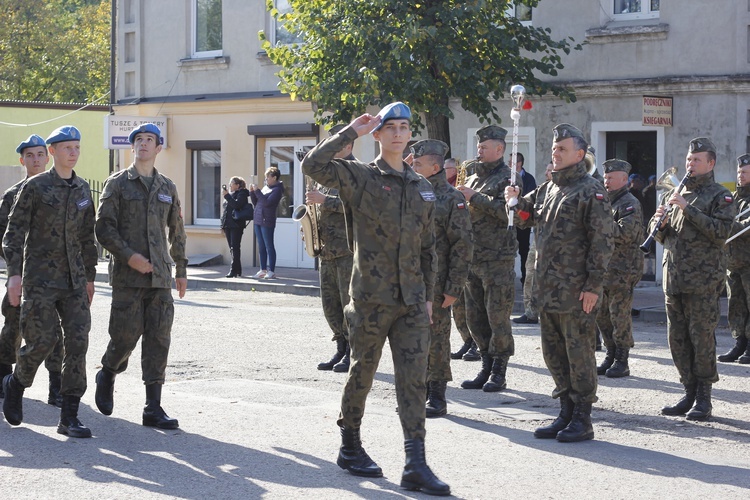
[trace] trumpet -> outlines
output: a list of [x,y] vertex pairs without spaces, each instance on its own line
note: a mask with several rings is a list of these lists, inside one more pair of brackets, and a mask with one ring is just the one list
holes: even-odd
[[[678,172],[676,167],[671,167],[663,173],[661,177],[656,181],[656,190],[668,190],[675,189],[675,192],[679,194],[684,187],[691,174],[689,170],[678,184],[675,175]],[[669,206],[663,213],[656,223],[648,237],[640,247],[643,252],[647,254],[650,250],[650,248],[654,241],[656,233],[658,232],[661,225],[671,213],[672,206]]]

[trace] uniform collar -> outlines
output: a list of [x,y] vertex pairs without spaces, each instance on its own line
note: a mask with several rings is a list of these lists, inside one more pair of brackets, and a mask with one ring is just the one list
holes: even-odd
[[750,195],[750,185],[746,186],[738,187],[736,191],[737,196],[744,197]]
[[629,192],[627,184],[621,188],[616,190],[609,193],[609,197],[612,203],[613,203],[624,195]]
[[500,167],[505,167],[504,158],[499,158],[501,159],[491,162],[485,163],[481,162],[477,162],[475,166],[475,173],[482,177],[489,175],[491,172]]
[[552,182],[559,186],[565,186],[571,184],[573,184],[584,176],[588,174],[588,170],[584,160],[575,165],[561,170],[552,171]]
[[375,163],[376,168],[380,171],[381,175],[391,175],[401,177],[403,178],[405,182],[418,182],[422,177],[413,170],[408,164],[404,162],[404,170],[403,174],[391,168],[386,161],[379,157]]
[[690,190],[694,190],[697,188],[705,186],[714,183],[714,174],[713,170],[708,173],[696,176],[691,175],[687,180],[685,184],[686,188]]

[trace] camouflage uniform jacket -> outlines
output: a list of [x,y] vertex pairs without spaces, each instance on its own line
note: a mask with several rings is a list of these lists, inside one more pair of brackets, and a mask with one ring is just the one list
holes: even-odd
[[94,235],[94,208],[88,183],[73,172],[71,183],[59,177],[55,168],[51,169],[28,179],[19,192],[9,217],[8,227],[3,239],[3,248],[7,263],[8,276],[22,275],[23,286],[41,286],[60,289],[76,289],[94,281],[98,256]]
[[[736,207],[730,192],[723,186],[715,182],[713,171],[703,175],[689,178],[682,194],[688,204],[683,211],[677,207],[673,209],[666,227],[656,233],[656,240],[664,246],[663,262],[664,276],[663,286],[665,294],[674,295],[685,293],[701,293],[707,290],[718,290],[724,283],[727,264],[726,252],[724,251],[725,241],[730,233],[736,213]],[[662,196],[662,204],[671,197],[673,189]],[[656,217],[652,217],[649,225],[650,231],[656,225]]]
[[644,254],[639,247],[644,239],[642,208],[638,200],[628,190],[627,185],[619,189],[609,193],[614,221],[614,249],[605,279],[605,286],[612,286],[620,284],[638,283],[643,273]]
[[[109,268],[109,281],[112,286],[147,288],[172,288],[171,264],[176,264],[176,278],[185,278],[187,262],[185,254],[186,238],[177,189],[172,181],[154,169],[154,180],[149,192],[133,164],[125,170],[114,173],[105,182],[96,220],[96,234],[100,244],[111,253]],[[128,261],[137,252],[151,261],[153,273],[143,274],[128,266]],[[168,244],[165,228],[168,228]]]
[[468,275],[468,270],[472,257],[473,249],[471,220],[464,196],[455,188],[448,183],[445,172],[441,171],[428,179],[431,183],[436,196],[435,219],[435,246],[437,257],[437,276],[435,286],[435,300],[442,300],[442,296],[446,294],[457,298],[463,289]]
[[[0,241],[7,228],[10,212],[14,204],[15,198],[23,185],[26,182],[27,178],[20,181],[9,188],[3,193],[0,203]],[[5,258],[4,253],[0,250],[0,257]]]
[[585,163],[581,162],[576,165],[552,173],[552,181],[545,182],[527,195],[519,199],[516,213],[523,211],[527,218],[516,216],[520,227],[535,227],[537,252],[535,272],[536,301],[541,311],[552,313],[569,313],[582,307],[579,298],[581,292],[590,292],[601,296],[606,270],[614,247],[612,211],[608,196],[600,182],[588,175]]
[[518,245],[516,231],[508,231],[508,217],[504,195],[504,188],[510,184],[511,172],[502,159],[491,163],[474,163],[475,173],[467,179],[466,186],[478,192],[469,200],[470,211],[474,240],[473,265],[495,262],[501,260],[514,260],[518,249]]
[[346,228],[346,222],[344,214],[344,207],[338,194],[338,190],[319,185],[319,192],[326,197],[324,202],[316,206],[318,213],[318,228],[322,246],[321,252],[319,256],[321,260],[330,260],[345,256],[351,255],[351,251],[348,244]]
[[[738,271],[750,268],[750,234],[750,230],[743,234],[743,235],[726,245],[729,260],[728,263],[728,270],[733,271]],[[740,213],[744,210],[750,208],[750,186],[738,187],[733,194],[734,198],[737,203],[737,212]],[[745,214],[739,220],[734,222],[731,235],[736,234],[750,225],[750,214]]]
[[436,268],[433,227],[434,223],[435,195],[429,182],[405,164],[403,173],[392,170],[385,161],[380,160],[367,164],[356,160],[334,159],[335,154],[358,137],[349,126],[339,133],[324,140],[308,153],[302,163],[302,171],[319,183],[339,190],[340,198],[351,215],[351,227],[354,253],[350,295],[353,300],[388,305],[413,305],[433,299]]

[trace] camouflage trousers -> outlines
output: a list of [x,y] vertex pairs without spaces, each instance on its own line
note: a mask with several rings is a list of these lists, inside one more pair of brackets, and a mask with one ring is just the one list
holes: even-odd
[[719,379],[717,369],[715,330],[717,326],[720,314],[719,294],[716,290],[700,294],[691,294],[665,295],[665,300],[668,325],[668,341],[674,364],[678,371],[681,383],[686,386],[701,382],[716,383]]
[[750,340],[750,269],[743,269],[739,271],[733,271],[729,270],[727,274],[728,320],[733,338],[737,339],[743,337]]
[[544,360],[555,383],[555,388],[551,397],[556,398],[567,395],[576,403],[596,403],[597,378],[595,350],[596,331],[595,327],[596,309],[589,314],[584,313],[581,308],[569,313],[547,313],[540,310],[541,341]]
[[454,322],[464,343],[469,342],[472,340],[467,320],[465,300],[465,293],[463,290],[456,301],[452,306],[452,310]]
[[171,331],[174,314],[174,305],[171,289],[160,288],[113,287],[109,329],[110,340],[101,361],[103,366],[115,374],[123,373],[127,368],[129,357],[142,336],[141,355],[142,379],[145,385],[164,384],[169,350],[171,341]]
[[[2,302],[2,314],[5,319],[4,325],[0,334],[0,364],[11,365],[16,363],[17,354],[21,344],[21,334],[20,327],[21,311],[20,307],[14,307],[9,304],[7,290]],[[62,366],[63,351],[62,332],[58,321],[54,328],[56,337],[59,339],[52,351],[44,361],[46,369],[51,372],[61,372]]]
[[507,263],[501,262],[497,265],[470,269],[465,289],[465,298],[468,322],[471,334],[481,353],[488,353],[493,357],[504,355],[512,356],[514,352],[514,343],[510,319],[515,295],[514,285],[515,273],[513,266],[513,260]]
[[634,345],[632,330],[632,314],[633,292],[634,287],[626,283],[604,288],[596,319],[596,323],[602,333],[603,341],[608,351],[618,348],[631,349]]
[[535,278],[536,246],[534,234],[532,233],[531,241],[526,263],[526,278],[523,287],[523,295],[524,313],[529,319],[538,320],[538,311],[536,305],[534,294]]
[[23,387],[30,387],[39,367],[54,349],[59,340],[58,328],[62,327],[63,353],[61,395],[81,397],[87,389],[86,361],[91,323],[90,308],[86,287],[80,287],[76,289],[59,289],[36,286],[23,286],[23,298],[20,308],[20,326],[25,345],[19,348],[15,376]]
[[425,416],[426,382],[430,329],[429,320],[424,304],[410,305],[384,305],[351,301],[345,308],[351,351],[351,364],[343,392],[338,425],[350,428],[360,428],[364,412],[366,399],[372,385],[386,339],[388,339],[394,364],[396,396],[404,439],[425,439]]
[[432,325],[430,325],[430,336],[428,364],[427,381],[449,381],[453,380],[450,365],[450,359],[451,349],[450,345],[451,323],[451,307],[443,308],[442,305],[445,296],[441,295],[435,299],[432,305]]
[[350,302],[349,291],[353,261],[353,254],[333,259],[321,260],[319,266],[320,280],[320,290],[324,315],[333,333],[332,341],[345,340],[347,335],[344,317],[344,307]]

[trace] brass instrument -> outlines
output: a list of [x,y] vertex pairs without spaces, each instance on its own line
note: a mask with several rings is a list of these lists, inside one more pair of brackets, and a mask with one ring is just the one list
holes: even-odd
[[455,185],[457,187],[465,185],[466,180],[467,176],[467,166],[465,161],[459,166],[457,168],[457,175]]
[[[682,180],[678,182],[676,177],[677,169],[676,167],[671,167],[665,171],[657,181],[655,186],[657,190],[669,190],[674,189],[678,195],[691,175],[689,171],[685,174]],[[652,231],[646,240],[639,248],[645,253],[649,253],[650,248],[661,225],[671,212],[673,206],[669,206],[663,213],[656,223]]]
[[[725,245],[737,238],[749,230],[750,230],[750,226],[746,227],[730,237],[726,240]],[[733,221],[737,222],[741,219],[740,218],[750,212],[750,206],[737,215]]]
[[596,173],[597,169],[596,161],[596,157],[593,151],[593,148],[589,147],[585,155],[584,160],[585,164],[588,169],[588,174],[592,176]]
[[[301,226],[302,237],[307,254],[311,257],[316,257],[320,254],[322,247],[319,230],[318,217],[318,212],[314,204],[305,204],[297,206],[292,215],[292,219],[296,222],[300,222]],[[314,181],[307,177],[307,192],[314,190]]]

